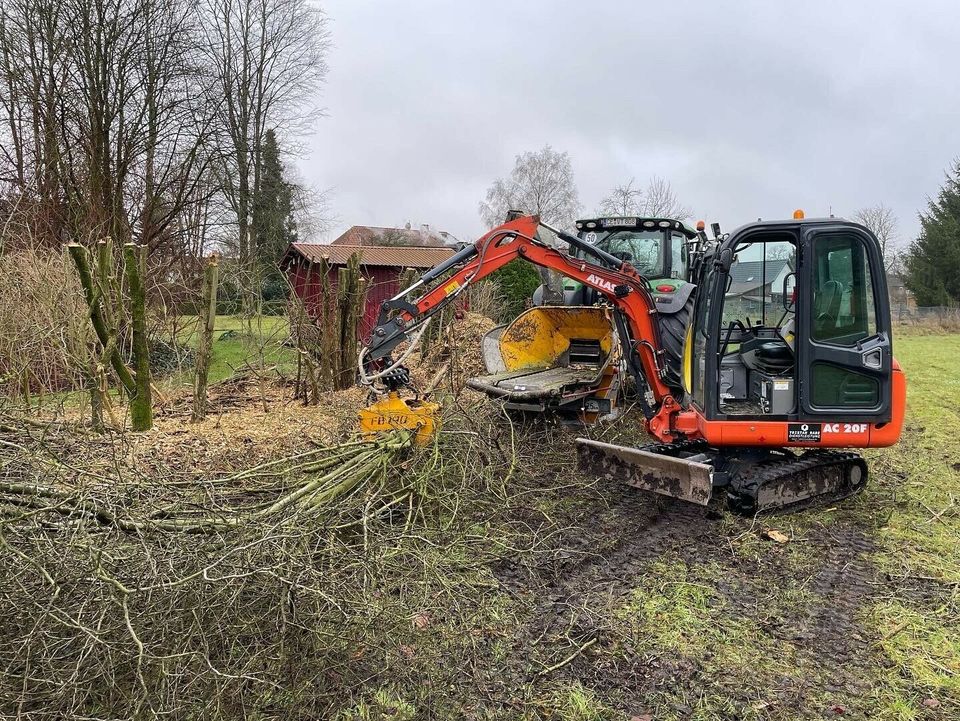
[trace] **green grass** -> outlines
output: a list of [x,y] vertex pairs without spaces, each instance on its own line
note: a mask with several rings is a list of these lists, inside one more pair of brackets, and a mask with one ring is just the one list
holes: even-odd
[[890,492],[890,519],[875,532],[881,548],[875,561],[896,584],[925,591],[883,601],[872,609],[865,620],[881,638],[878,645],[891,664],[881,675],[878,692],[885,705],[885,719],[930,718],[930,709],[923,707],[920,695],[960,705],[960,603],[957,598],[960,582],[960,404],[960,335],[920,335],[896,339],[895,352],[908,377],[908,409],[906,430],[899,446],[869,454],[875,484]]
[[543,709],[550,717],[560,719],[564,721],[604,721],[621,717],[604,704],[592,690],[583,687],[579,682],[574,682],[559,684],[552,692]]
[[[264,366],[276,366],[284,373],[292,372],[296,366],[296,350],[283,345],[289,336],[289,326],[286,318],[282,316],[258,316],[248,319],[235,316],[217,316],[214,332],[214,338],[209,376],[209,382],[213,383],[225,379],[250,364],[255,367]],[[184,316],[179,320],[183,328],[177,335],[179,341],[193,348],[198,344],[197,320],[196,316]],[[179,378],[174,382],[182,382],[184,378]],[[187,373],[188,379],[193,373]]]

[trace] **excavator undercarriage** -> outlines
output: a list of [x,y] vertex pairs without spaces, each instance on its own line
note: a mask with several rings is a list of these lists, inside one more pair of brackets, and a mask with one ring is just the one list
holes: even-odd
[[704,505],[724,495],[730,509],[749,516],[758,512],[789,512],[802,510],[813,504],[829,503],[853,496],[863,489],[867,480],[867,465],[859,454],[847,451],[813,450],[798,454],[786,449],[730,448],[709,448],[703,440],[633,447],[614,445],[580,437],[577,441],[580,468],[593,476],[617,480],[640,489]]

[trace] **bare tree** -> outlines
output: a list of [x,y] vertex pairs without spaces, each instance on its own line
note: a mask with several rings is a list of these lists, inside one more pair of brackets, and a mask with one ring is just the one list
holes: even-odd
[[597,211],[600,216],[634,216],[643,214],[644,194],[640,188],[634,187],[635,178],[631,178],[626,184],[615,187],[608,196],[601,200]]
[[64,165],[62,161],[62,121],[70,94],[68,81],[70,74],[73,54],[69,31],[69,7],[58,0],[11,0],[0,4],[0,71],[2,77],[0,96],[4,114],[4,136],[0,145],[3,157],[2,179],[17,196],[20,208],[30,219],[29,235],[42,240],[50,236],[63,243],[63,227],[66,221],[65,198],[63,191]]
[[670,183],[661,177],[654,176],[649,181],[645,190],[635,187],[633,178],[626,184],[617,186],[599,203],[598,214],[610,216],[635,216],[673,218],[685,220],[692,215],[692,211],[681,203],[675,194]]
[[[517,156],[514,168],[508,178],[497,179],[486,192],[486,200],[480,203],[479,210],[482,220],[491,228],[504,222],[508,210],[514,209],[536,214],[547,223],[564,228],[572,227],[580,210],[579,199],[568,154],[555,151],[547,144],[539,151],[527,152]],[[544,303],[562,303],[563,293],[562,277],[554,271],[541,269],[540,273],[544,286]]]
[[526,152],[517,156],[515,165],[509,177],[496,180],[487,191],[485,201],[480,203],[479,210],[482,219],[489,228],[503,223],[508,210],[515,209],[537,214],[546,222],[563,227],[571,227],[581,207],[568,153],[555,151],[547,144],[540,151]]
[[326,73],[326,55],[329,43],[326,18],[319,8],[307,0],[203,0],[201,24],[203,50],[212,80],[208,88],[210,103],[217,103],[222,142],[219,170],[223,192],[236,218],[237,250],[242,272],[254,269],[254,244],[251,237],[254,209],[253,199],[258,191],[261,173],[261,148],[268,128],[279,130],[288,138],[303,130],[320,111],[310,102]]
[[860,209],[854,213],[853,218],[872,232],[878,239],[884,259],[887,270],[891,272],[899,272],[901,261],[898,245],[898,232],[899,222],[892,210],[881,203],[877,205]]
[[4,122],[2,177],[23,208],[33,207],[37,234],[47,245],[110,236],[121,242],[135,238],[148,247],[161,275],[171,259],[179,258],[182,241],[178,220],[202,173],[205,155],[202,151],[211,113],[203,106],[195,50],[196,6],[188,0],[13,0],[0,6],[0,73]]
[[661,217],[685,220],[692,215],[692,211],[680,202],[674,192],[670,183],[661,177],[655,176],[650,179],[647,187],[644,200],[644,215],[650,217]]

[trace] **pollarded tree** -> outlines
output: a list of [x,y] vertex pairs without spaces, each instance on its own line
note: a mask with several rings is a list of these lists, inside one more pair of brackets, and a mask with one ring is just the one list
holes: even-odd
[[936,199],[929,199],[926,212],[920,212],[921,230],[919,236],[911,245],[905,256],[905,285],[913,294],[919,306],[955,305],[960,303],[960,158],[953,162]]

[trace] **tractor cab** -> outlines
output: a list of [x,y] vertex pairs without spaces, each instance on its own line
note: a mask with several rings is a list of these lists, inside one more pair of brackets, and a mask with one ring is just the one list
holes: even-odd
[[[631,265],[646,278],[652,295],[665,302],[673,301],[675,292],[689,280],[691,249],[698,245],[703,236],[684,222],[676,219],[641,217],[603,217],[590,219],[581,219],[576,222],[577,236],[588,243]],[[595,293],[578,282],[564,278],[564,305],[591,305],[597,300]],[[542,286],[534,296],[534,305],[540,305],[543,292]],[[584,250],[571,249],[573,257],[586,258]],[[679,305],[683,305],[684,296]]]
[[658,283],[667,283],[687,280],[688,245],[696,242],[699,236],[695,230],[682,221],[674,219],[633,217],[606,217],[578,220],[576,224],[578,237],[616,257],[631,264],[638,272],[649,280],[654,289]]
[[[684,389],[707,420],[787,420],[798,442],[804,433],[819,441],[821,432],[867,433],[868,423],[890,422],[893,367],[887,292],[880,247],[874,235],[860,225],[836,218],[805,220],[799,210],[793,221],[760,222],[741,227],[723,241],[703,271],[692,324],[688,328],[684,357]],[[841,417],[843,425],[826,422]]]

